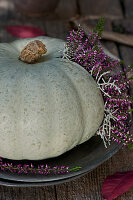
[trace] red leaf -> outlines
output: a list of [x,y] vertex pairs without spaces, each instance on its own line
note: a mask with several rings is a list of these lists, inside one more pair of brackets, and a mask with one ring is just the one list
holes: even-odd
[[104,182],[102,186],[102,193],[104,200],[112,200],[116,198],[117,197],[130,189],[133,185],[133,171],[129,171],[131,172],[118,172],[111,176],[107,177],[104,181]]
[[40,36],[47,35],[39,28],[30,26],[22,25],[23,26],[19,25],[17,26],[8,26],[6,27],[6,31],[12,35],[20,38],[30,38]]

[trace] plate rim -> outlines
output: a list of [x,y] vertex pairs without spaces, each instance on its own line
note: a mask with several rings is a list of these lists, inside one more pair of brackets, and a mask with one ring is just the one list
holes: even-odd
[[[25,187],[32,187],[47,186],[59,184],[71,181],[81,177],[88,173],[92,171],[99,166],[109,159],[122,148],[123,144],[122,143],[118,144],[115,142],[116,143],[113,149],[109,152],[105,154],[104,159],[100,159],[97,165],[95,162],[90,169],[84,168],[86,169],[82,170],[75,172],[75,176],[74,174],[67,178],[64,178],[50,181],[46,181],[32,182],[24,181],[22,180],[23,181],[18,180],[20,181],[14,180],[16,181],[9,179],[5,179],[0,177],[0,184],[3,185],[8,186]],[[82,171],[82,173],[80,172]]]

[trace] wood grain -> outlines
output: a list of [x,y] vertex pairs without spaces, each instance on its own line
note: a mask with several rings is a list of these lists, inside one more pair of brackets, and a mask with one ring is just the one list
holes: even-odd
[[125,9],[125,13],[126,17],[132,18],[131,17],[133,18],[133,4],[132,0],[125,0],[123,1]]
[[17,187],[12,187],[0,186],[0,200],[46,200],[44,199],[49,200],[56,200],[55,191],[54,186],[36,187],[30,187],[26,188],[26,187],[21,188]]
[[123,16],[121,8],[120,1],[118,0],[102,0],[98,1],[98,0],[97,1],[91,0],[87,1],[89,0],[78,0],[79,2],[80,11],[81,15],[88,15],[90,19],[96,19],[102,16],[103,16],[110,19],[119,19],[123,18]]
[[55,12],[59,18],[60,17],[62,19],[70,19],[72,17],[76,16],[78,13],[77,1],[75,0],[66,0],[68,1],[64,0],[60,0],[60,1],[55,11]]

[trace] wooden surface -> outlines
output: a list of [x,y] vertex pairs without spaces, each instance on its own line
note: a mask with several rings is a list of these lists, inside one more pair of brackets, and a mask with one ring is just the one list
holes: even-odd
[[[39,27],[46,32],[48,36],[61,38],[62,39],[66,39],[68,32],[71,28],[69,22],[69,18],[77,15],[88,16],[88,20],[85,22],[93,25],[97,22],[95,19],[102,15],[106,16],[105,30],[112,30],[112,21],[116,22],[117,24],[122,23],[133,29],[133,20],[131,20],[133,16],[133,5],[132,0],[92,0],[74,0],[68,1],[64,0],[60,0],[59,5],[57,5],[55,12],[49,16],[45,17],[33,18],[29,18],[25,16],[22,16],[14,11],[13,1],[7,0],[0,0],[0,42],[7,42],[15,40],[16,38],[12,36],[5,31],[5,25],[31,25]],[[111,158],[91,172],[87,174],[82,177],[70,182],[62,184],[45,187],[31,187],[25,188],[0,186],[0,200],[67,200],[102,200],[101,191],[101,187],[104,180],[108,175],[111,175],[117,172],[133,170],[133,150],[130,150],[124,147]],[[115,42],[104,41],[104,44],[111,52],[125,60],[126,64],[130,64],[133,60],[133,49],[125,46],[114,43]],[[117,200],[133,200],[133,187],[129,191],[117,198]]]

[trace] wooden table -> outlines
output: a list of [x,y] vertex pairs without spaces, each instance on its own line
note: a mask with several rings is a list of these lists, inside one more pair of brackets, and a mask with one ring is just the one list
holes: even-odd
[[[74,16],[77,14],[84,16],[88,16],[87,23],[94,24],[96,23],[96,19],[101,16],[105,16],[106,20],[105,25],[105,30],[112,30],[112,22],[118,24],[123,23],[124,25],[133,29],[133,4],[132,0],[94,0],[60,0],[59,4],[56,8],[55,13],[49,16],[45,17],[34,18],[29,18],[25,16],[21,16],[19,13],[15,13],[12,1],[8,0],[0,0],[0,42],[7,42],[15,40],[16,38],[12,36],[5,31],[5,25],[22,25],[22,24],[35,26],[39,27],[46,32],[48,36],[61,38],[66,40],[68,32],[71,28],[69,22],[69,18]],[[124,147],[111,158],[91,172],[78,179],[62,184],[50,186],[40,187],[30,187],[26,188],[0,186],[0,200],[58,200],[102,200],[101,191],[101,187],[104,180],[107,176],[119,172],[133,170],[133,150],[130,150]],[[125,60],[126,64],[130,64],[133,60],[133,48],[114,43],[114,42],[105,41],[104,45],[114,54]],[[129,191],[117,198],[117,200],[133,200],[133,188],[129,190]],[[133,86],[131,86],[132,93],[133,95]]]

